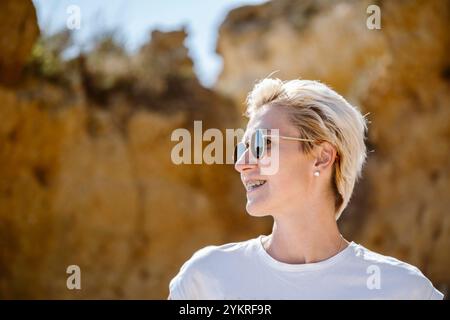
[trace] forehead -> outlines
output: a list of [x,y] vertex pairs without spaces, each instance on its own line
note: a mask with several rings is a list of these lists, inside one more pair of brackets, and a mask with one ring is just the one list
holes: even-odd
[[289,120],[287,108],[280,106],[271,106],[265,105],[258,110],[251,118],[247,125],[247,127],[244,136],[244,140],[250,135],[257,129],[278,129],[280,135],[296,135],[297,131],[294,127]]

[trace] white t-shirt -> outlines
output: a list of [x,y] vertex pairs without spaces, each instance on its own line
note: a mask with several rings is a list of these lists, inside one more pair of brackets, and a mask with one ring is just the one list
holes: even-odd
[[221,246],[208,246],[196,252],[181,268],[179,273],[170,281],[170,299],[177,299],[443,299],[443,294],[434,288],[431,282],[415,267],[394,258],[375,253],[352,241],[348,247],[329,259],[315,263],[299,264],[289,264],[277,261],[268,254],[261,243],[262,235],[257,238],[242,242],[226,244]]

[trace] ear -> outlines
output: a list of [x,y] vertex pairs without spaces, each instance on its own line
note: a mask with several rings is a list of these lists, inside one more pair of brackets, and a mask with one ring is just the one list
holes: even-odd
[[332,166],[335,161],[337,154],[335,147],[333,146],[328,142],[322,142],[320,145],[316,146],[314,169],[314,170],[322,172],[327,169],[327,168]]

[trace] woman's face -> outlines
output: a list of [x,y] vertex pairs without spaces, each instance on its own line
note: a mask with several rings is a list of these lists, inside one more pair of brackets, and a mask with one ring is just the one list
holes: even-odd
[[[268,147],[272,155],[275,147],[279,149],[279,165],[274,174],[264,176],[264,170],[261,170],[261,161],[270,156],[266,153],[261,160],[256,161],[248,150],[239,158],[235,165],[235,169],[240,173],[242,181],[247,191],[247,202],[246,209],[251,216],[279,215],[288,212],[293,212],[308,200],[310,193],[314,191],[312,188],[314,176],[314,167],[315,161],[312,155],[305,155],[301,150],[300,142],[289,140],[269,138],[270,142]],[[249,141],[252,134],[256,129],[279,129],[279,136],[299,137],[299,132],[290,122],[288,118],[288,109],[281,107],[266,106],[259,109],[257,113],[250,119],[243,137],[244,141]],[[251,188],[248,184],[260,180],[262,184]],[[249,161],[250,156],[253,161]]]

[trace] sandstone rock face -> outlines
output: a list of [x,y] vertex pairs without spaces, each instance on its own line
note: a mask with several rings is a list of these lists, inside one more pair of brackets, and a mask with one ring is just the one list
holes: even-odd
[[217,52],[223,56],[224,67],[216,85],[216,89],[236,99],[239,105],[245,107],[242,103],[256,80],[271,75],[285,79],[302,78],[307,79],[318,79],[332,85],[334,89],[351,97],[356,97],[366,89],[368,80],[377,71],[379,65],[385,63],[385,39],[382,32],[369,30],[366,26],[366,9],[371,1],[293,1],[281,0],[266,3],[262,6],[238,8],[230,12],[220,29]]
[[450,57],[448,53],[450,49],[450,3],[441,1],[414,1],[403,4],[386,1],[382,8],[385,18],[386,51],[390,61],[379,76],[373,79],[361,101],[363,108],[371,113],[372,127],[369,139],[375,152],[367,169],[367,178],[372,187],[366,197],[371,197],[366,220],[357,237],[375,249],[400,257],[416,265],[446,292],[450,286],[450,275],[447,270],[450,265],[450,165],[449,157],[450,143]]
[[[232,101],[200,86],[192,71],[192,63],[183,44],[186,34],[182,31],[171,33],[154,33],[151,41],[136,57],[126,57],[118,50],[103,50],[104,64],[98,63],[95,54],[80,58],[70,72],[76,75],[71,81],[48,81],[33,74],[25,74],[17,87],[0,87],[0,245],[0,298],[167,298],[169,280],[177,273],[182,263],[201,247],[244,239],[268,230],[268,222],[251,219],[245,213],[244,191],[237,174],[230,165],[174,165],[171,160],[171,150],[176,143],[171,141],[171,134],[177,127],[192,130],[193,120],[203,120],[203,130],[212,127],[221,129],[237,127],[238,122]],[[81,290],[68,290],[66,269],[70,264],[81,267]],[[140,78],[144,71],[154,77]],[[10,56],[7,65],[15,58]]]
[[[193,130],[193,120],[203,120],[203,128],[235,128],[242,125],[243,99],[256,80],[278,70],[275,76],[285,79],[299,77],[323,80],[370,114],[368,145],[371,151],[363,178],[356,188],[352,201],[340,221],[344,236],[382,253],[392,255],[416,265],[444,292],[450,283],[448,271],[450,264],[449,188],[450,99],[449,20],[450,5],[443,1],[378,1],[382,14],[382,30],[367,30],[366,25],[368,1],[290,1],[280,0],[253,7],[246,7],[232,11],[221,28],[218,49],[223,56],[225,68],[214,91],[201,88],[192,70],[192,63],[183,44],[187,33],[183,30],[166,33],[152,32],[151,41],[131,57],[109,40],[101,43],[93,52],[57,67],[51,78],[26,68],[22,75],[18,72],[24,65],[36,36],[37,27],[31,1],[1,1],[0,16],[18,20],[7,24],[29,26],[6,36],[8,45],[0,45],[0,205],[0,298],[166,298],[169,280],[192,253],[203,246],[247,239],[270,230],[270,221],[249,218],[245,212],[245,195],[237,174],[230,165],[174,165],[170,158],[172,148],[171,133],[178,128]],[[81,267],[82,290],[68,290],[66,268],[74,264]]]
[[320,80],[330,85],[369,115],[370,121],[368,143],[370,153],[363,180],[357,185],[353,199],[340,222],[345,235],[374,250],[400,258],[418,266],[442,291],[447,292],[450,282],[448,270],[450,263],[450,197],[449,151],[450,147],[450,57],[448,53],[450,48],[450,3],[446,1],[379,1],[382,19],[381,30],[369,30],[366,26],[366,9],[371,1],[275,1],[261,6],[238,8],[230,13],[221,28],[217,51],[224,56],[224,68],[216,86],[217,90],[233,97],[243,111],[245,96],[256,80],[279,70],[274,76],[284,79],[299,78]]
[[39,34],[36,15],[33,5],[31,1],[23,0],[2,0],[0,14],[0,28],[1,32],[0,43],[1,52],[0,57],[0,83],[7,84],[13,84],[19,79],[22,68],[29,56],[32,48]]

